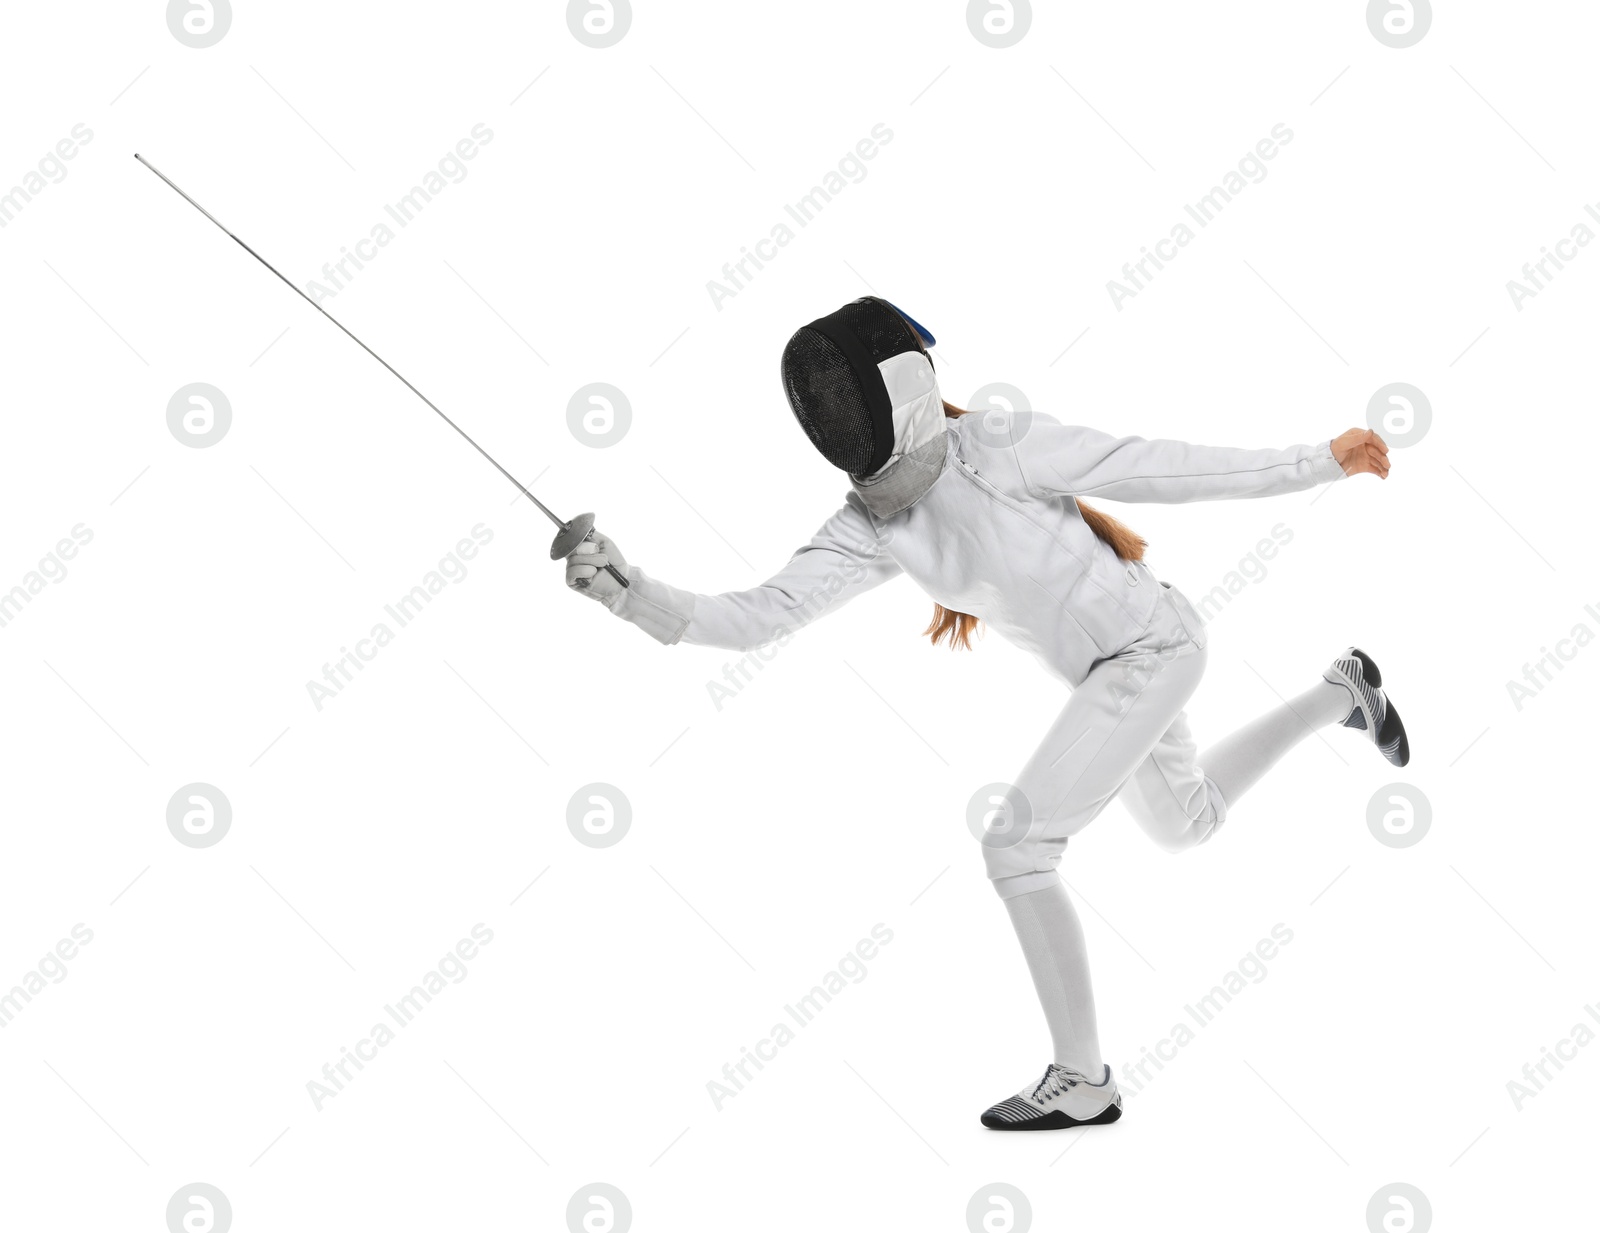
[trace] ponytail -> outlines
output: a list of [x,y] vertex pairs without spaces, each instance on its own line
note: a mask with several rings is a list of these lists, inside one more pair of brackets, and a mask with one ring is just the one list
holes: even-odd
[[1078,499],[1076,503],[1080,514],[1093,533],[1123,561],[1141,561],[1148,543],[1123,523]]

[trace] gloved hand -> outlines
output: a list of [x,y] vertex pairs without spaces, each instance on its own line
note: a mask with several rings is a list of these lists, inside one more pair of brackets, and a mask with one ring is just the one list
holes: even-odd
[[590,539],[580,542],[567,558],[566,581],[568,586],[579,593],[602,602],[609,608],[623,592],[623,587],[605,567],[609,564],[626,576],[628,565],[613,541],[596,530]]

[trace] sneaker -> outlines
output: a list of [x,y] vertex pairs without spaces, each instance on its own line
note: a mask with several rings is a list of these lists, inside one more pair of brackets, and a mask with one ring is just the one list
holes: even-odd
[[1064,1066],[1052,1063],[1038,1082],[986,1110],[981,1117],[982,1124],[991,1129],[1011,1131],[1030,1131],[1107,1124],[1117,1121],[1123,1112],[1121,1098],[1108,1064],[1099,1083],[1093,1083],[1083,1074]]
[[1345,727],[1365,731],[1386,759],[1399,768],[1409,763],[1409,744],[1405,728],[1394,705],[1381,688],[1381,673],[1371,657],[1353,646],[1337,659],[1324,675],[1325,680],[1346,686],[1354,701],[1353,709],[1343,723]]

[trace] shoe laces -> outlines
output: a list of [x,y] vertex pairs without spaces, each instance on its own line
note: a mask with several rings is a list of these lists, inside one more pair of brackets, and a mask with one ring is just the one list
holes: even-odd
[[1057,1064],[1051,1064],[1033,1091],[1031,1099],[1042,1106],[1051,1099],[1068,1091],[1071,1087],[1088,1082],[1087,1077],[1064,1066]]

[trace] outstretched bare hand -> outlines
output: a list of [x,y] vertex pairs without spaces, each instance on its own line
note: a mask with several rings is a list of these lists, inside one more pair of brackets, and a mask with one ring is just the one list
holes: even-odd
[[1371,472],[1381,478],[1387,478],[1390,468],[1389,447],[1377,433],[1369,429],[1353,428],[1331,440],[1332,454],[1348,476]]

